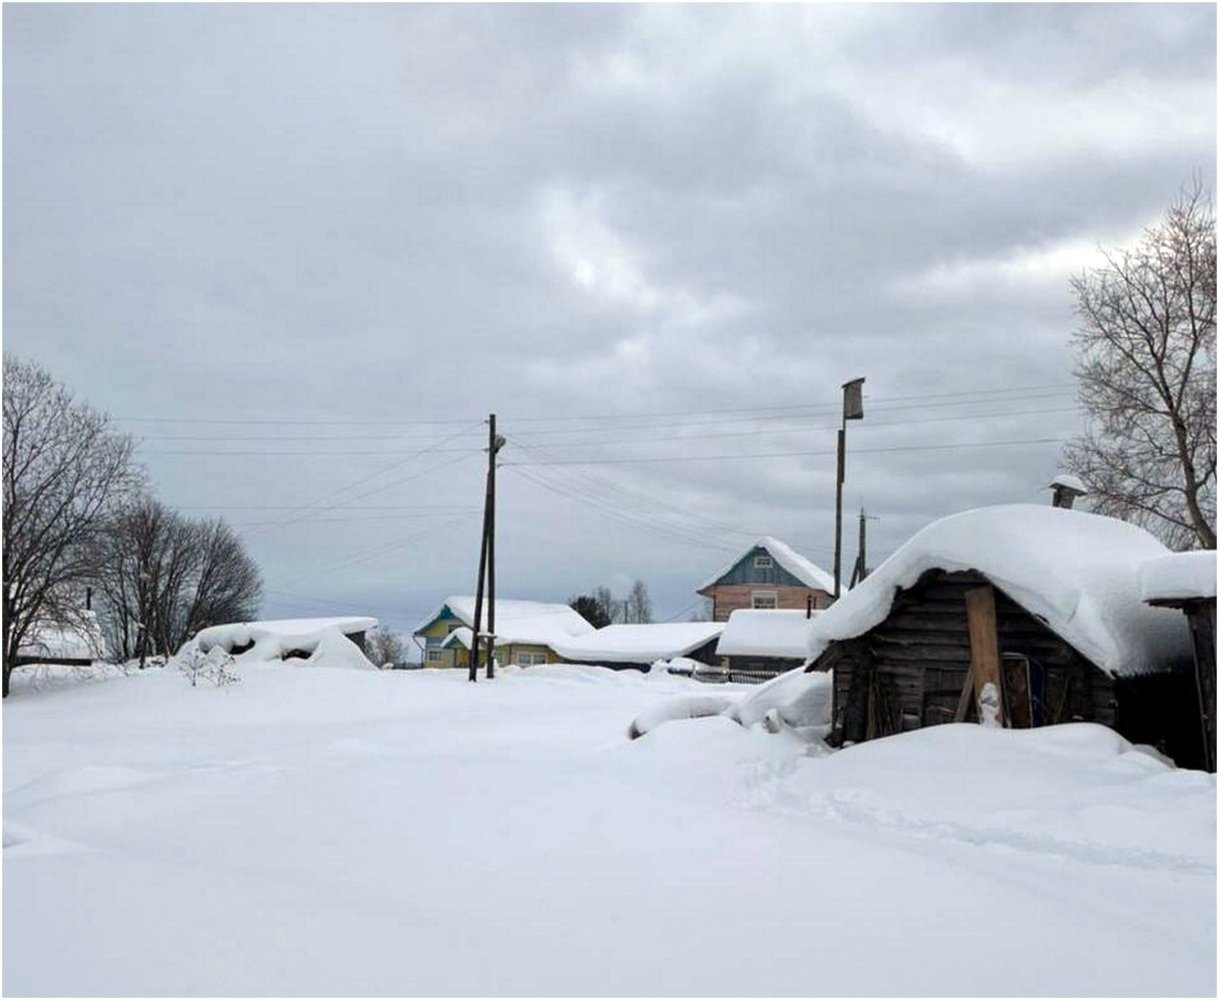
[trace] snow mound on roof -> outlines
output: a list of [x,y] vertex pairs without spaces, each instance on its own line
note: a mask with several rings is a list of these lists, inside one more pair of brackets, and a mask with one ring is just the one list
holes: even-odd
[[323,632],[312,654],[299,665],[310,667],[320,667],[330,669],[376,670],[375,666],[363,653],[357,645],[337,628],[330,628]]
[[[554,646],[554,641],[580,636],[593,631],[594,627],[568,605],[521,600],[497,598],[495,602],[495,628],[497,644],[529,644]],[[432,624],[446,608],[467,627],[473,629],[476,598],[470,595],[455,595],[449,597],[414,630],[416,634]],[[483,631],[487,630],[489,602],[484,598],[480,626]]]
[[[759,656],[798,659],[804,660],[810,621],[804,610],[771,610],[737,609],[731,613],[717,644],[716,653],[722,656]],[[819,615],[821,611],[813,611],[813,617]]]
[[833,576],[796,551],[784,542],[771,536],[763,536],[756,542],[696,588],[696,592],[700,592],[714,584],[757,547],[767,551],[782,568],[809,587],[833,593]]
[[814,620],[809,629],[808,656],[815,660],[833,641],[857,637],[884,620],[899,589],[910,588],[926,570],[977,571],[1031,613],[1041,618],[1053,632],[1106,672],[1117,676],[1153,672],[1191,657],[1185,617],[1169,609],[1150,607],[1143,602],[1138,587],[1138,567],[1147,560],[1168,554],[1168,550],[1144,529],[1118,520],[1069,509],[1030,505],[1002,505],[963,512],[936,521],[921,530],[862,582]]
[[580,637],[557,641],[551,647],[565,659],[589,662],[630,663],[652,663],[657,660],[671,660],[685,655],[716,639],[723,630],[723,622],[678,622],[645,624],[613,624]]
[[351,634],[370,630],[377,625],[377,619],[372,617],[347,616],[340,617],[255,621],[214,626],[200,630],[192,640],[202,652],[207,653],[216,645],[227,651],[254,643],[268,649],[276,645],[284,651],[297,650],[311,653],[327,630],[336,629],[343,634]]
[[1216,554],[1213,549],[1169,554],[1148,560],[1139,567],[1139,583],[1140,595],[1144,601],[1171,601],[1216,598]]

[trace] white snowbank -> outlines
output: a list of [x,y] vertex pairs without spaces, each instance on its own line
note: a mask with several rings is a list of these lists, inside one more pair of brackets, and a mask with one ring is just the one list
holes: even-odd
[[[593,632],[593,626],[568,605],[498,598],[495,602],[495,628],[497,644],[530,644],[554,647],[555,642]],[[474,626],[475,597],[471,595],[455,595],[449,597],[413,631],[417,634],[427,628],[447,609],[470,630]],[[484,597],[480,627],[484,633],[488,630],[489,603]]]
[[1170,554],[1148,560],[1139,567],[1139,592],[1144,601],[1162,602],[1211,598],[1216,598],[1216,554],[1214,550],[1200,550]]
[[679,698],[674,698],[655,706],[636,716],[628,729],[628,735],[633,739],[640,737],[665,722],[709,717],[721,714],[732,705],[734,700],[731,696],[711,695],[687,695]]
[[741,560],[756,548],[762,548],[785,570],[808,587],[833,593],[833,577],[806,557],[797,552],[784,542],[771,536],[763,536],[744,552],[739,555],[696,588],[696,592],[701,592],[714,584],[737,565]]
[[933,726],[842,749],[761,792],[766,804],[801,813],[828,815],[857,829],[899,831],[919,837],[1108,865],[1156,867],[1168,878],[1186,870],[1213,872],[1215,841],[1215,778],[1202,772],[1178,770],[1154,753],[1145,752],[1106,727],[1090,723],[1074,723],[1024,730],[1012,730],[960,723]]
[[775,711],[786,724],[796,729],[818,728],[816,735],[822,738],[829,734],[832,708],[832,672],[806,671],[798,668],[782,674],[760,685],[735,702],[727,714],[743,726],[750,727],[762,721],[768,713]]
[[1006,505],[972,510],[938,520],[920,531],[863,581],[814,620],[809,630],[808,656],[815,660],[833,641],[857,637],[886,618],[898,589],[911,587],[926,570],[977,571],[1030,612],[1042,618],[1049,628],[1095,664],[1114,676],[1153,672],[1191,657],[1188,627],[1179,612],[1145,605],[1138,589],[1138,566],[1169,551],[1145,530],[1118,520],[1074,510],[1032,505]]
[[613,624],[579,637],[555,641],[551,646],[564,659],[589,663],[651,663],[657,660],[671,660],[685,655],[713,641],[723,630],[723,622],[679,622],[647,624]]
[[[773,610],[739,609],[732,611],[716,646],[717,654],[723,656],[761,656],[805,660],[807,639],[810,621],[804,610]],[[813,617],[820,615],[821,611],[812,611]]]

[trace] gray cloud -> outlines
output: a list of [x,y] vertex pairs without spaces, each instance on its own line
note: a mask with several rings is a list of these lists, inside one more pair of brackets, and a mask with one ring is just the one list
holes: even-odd
[[[684,461],[691,456],[831,450],[838,383],[866,373],[870,415],[853,428],[849,504],[874,512],[872,552],[882,556],[930,518],[977,503],[1041,499],[1059,453],[1056,443],[947,450],[946,444],[1064,438],[1079,424],[1069,391],[1070,275],[1093,262],[1095,245],[1133,239],[1193,173],[1215,174],[1215,10],[1201,5],[785,6],[123,6],[7,5],[4,12],[6,349],[42,360],[80,393],[145,435],[145,462],[165,499],[189,507],[293,505],[329,494],[469,425],[473,432],[367,484],[387,488],[354,505],[476,506],[481,495],[478,418],[495,409],[511,437],[560,459],[671,456],[681,462],[504,469],[500,591],[552,599],[608,579],[647,578],[667,615],[694,601],[690,588],[748,538],[708,523],[779,534],[826,563],[832,539],[832,456]],[[265,526],[283,512],[229,509],[265,569],[275,614],[364,606],[401,626],[474,578],[477,513],[376,520],[394,512],[336,509],[328,522]],[[633,415],[782,405],[825,406],[779,425]],[[936,407],[942,393],[1045,385],[1044,389]],[[648,525],[632,527],[587,506],[592,494]],[[149,423],[146,417],[279,421],[247,424]],[[455,421],[440,425],[305,424],[300,421]],[[164,452],[293,451],[295,455],[168,454]],[[624,415],[561,425],[561,415]],[[515,443],[505,461],[540,460]]]

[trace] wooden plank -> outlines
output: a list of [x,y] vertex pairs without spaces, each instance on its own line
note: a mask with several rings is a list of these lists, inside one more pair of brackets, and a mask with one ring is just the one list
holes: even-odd
[[953,718],[953,722],[962,722],[966,717],[971,700],[974,695],[974,669],[972,663],[967,672],[960,696]]
[[974,680],[974,693],[979,705],[979,718],[982,718],[981,703],[981,693],[987,684],[992,684],[999,700],[998,709],[998,721],[1000,725],[1005,725],[1001,691],[1001,681],[994,593],[993,588],[989,585],[964,591],[969,633],[971,656],[970,670]]

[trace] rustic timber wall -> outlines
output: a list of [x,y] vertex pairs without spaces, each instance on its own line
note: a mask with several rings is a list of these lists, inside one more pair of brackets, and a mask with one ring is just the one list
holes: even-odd
[[[978,573],[929,571],[909,590],[899,593],[886,620],[856,640],[834,644],[816,661],[815,669],[834,669],[834,742],[856,741],[953,721],[971,659],[963,592],[989,583]],[[1096,721],[1113,727],[1117,720],[1117,696],[1112,680],[998,589],[994,590],[1000,652],[1023,654],[1041,665],[1044,675],[1043,709],[1046,722]]]

